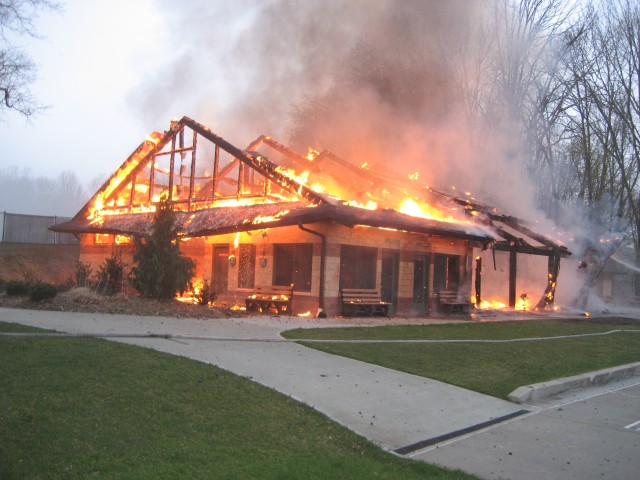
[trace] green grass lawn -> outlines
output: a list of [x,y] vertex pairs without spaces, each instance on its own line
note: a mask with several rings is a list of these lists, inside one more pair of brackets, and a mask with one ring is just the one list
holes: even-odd
[[[311,409],[281,394],[212,366],[146,349],[102,340],[85,338],[0,337],[0,479],[84,479],[88,478],[173,479],[315,479],[470,479],[476,477],[401,458],[384,451]],[[30,328],[0,322],[0,331],[37,331]]]
[[[500,343],[395,344],[389,343],[357,344],[306,343],[309,347],[445,382],[498,397],[504,398],[517,387],[618,365],[640,361],[640,334],[617,333],[613,335],[532,342]],[[285,332],[284,337],[299,339],[363,339],[372,340],[395,339],[506,339],[559,336],[611,331],[615,329],[640,330],[640,322],[622,319],[590,320],[553,320],[475,323],[414,326],[397,326],[324,329],[298,329]]]

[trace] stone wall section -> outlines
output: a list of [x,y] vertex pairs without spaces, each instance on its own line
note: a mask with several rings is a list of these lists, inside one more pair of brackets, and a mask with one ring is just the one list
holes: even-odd
[[[340,315],[340,256],[341,244],[377,248],[376,289],[381,287],[382,251],[398,252],[398,277],[397,314],[414,315],[413,301],[414,263],[416,254],[427,254],[431,259],[429,286],[429,297],[431,305],[436,301],[433,289],[433,254],[459,255],[461,278],[466,288],[471,289],[471,269],[472,248],[466,240],[359,226],[350,227],[332,224],[314,224],[306,227],[326,237],[325,277],[325,312],[330,315]],[[218,301],[227,306],[244,304],[244,300],[254,289],[238,288],[239,248],[234,244],[254,244],[256,249],[255,286],[271,286],[273,275],[273,245],[279,243],[313,243],[311,292],[295,291],[292,311],[296,314],[306,312],[317,313],[319,304],[322,240],[320,236],[302,230],[296,226],[277,228],[199,238],[181,240],[181,251],[197,262],[196,279],[210,281],[213,277],[213,250],[215,245],[227,245],[230,255],[236,255],[236,266],[228,265],[228,294],[219,296]],[[133,244],[117,245],[113,235],[99,236],[82,234],[80,260],[92,265],[95,271],[115,249],[129,267],[133,264]]]

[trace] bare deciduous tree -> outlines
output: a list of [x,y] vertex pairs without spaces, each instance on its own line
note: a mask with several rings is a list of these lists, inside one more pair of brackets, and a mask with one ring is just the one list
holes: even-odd
[[60,10],[60,5],[50,0],[0,0],[0,112],[7,109],[16,111],[28,118],[43,108],[31,92],[29,87],[34,80],[37,68],[27,53],[10,40],[13,37],[30,36],[37,37],[35,23],[40,12],[44,10]]
[[[627,228],[639,249],[640,215],[640,70],[638,55],[638,39],[640,35],[640,8],[633,2],[623,0],[615,3],[601,4],[598,10],[591,10],[587,34],[573,45],[566,64],[568,74],[566,80],[570,87],[570,106],[565,115],[568,136],[566,152],[568,161],[575,166],[577,185],[572,193],[573,197],[592,207],[606,205],[606,217],[600,216],[597,220],[600,224],[604,221],[610,231]],[[602,214],[603,208],[591,208],[593,214]]]

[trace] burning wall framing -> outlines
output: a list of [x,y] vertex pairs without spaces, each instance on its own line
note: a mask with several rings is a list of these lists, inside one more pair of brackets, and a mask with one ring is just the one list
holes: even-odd
[[[368,167],[364,162],[358,167],[329,151],[311,151],[305,157],[267,136],[260,136],[243,151],[216,135],[207,127],[187,117],[171,122],[169,131],[151,134],[126,160],[70,222],[52,227],[55,231],[73,233],[84,238],[85,251],[90,251],[90,235],[144,236],[149,234],[155,204],[164,194],[176,212],[180,235],[186,240],[200,239],[201,252],[230,242],[229,237],[247,231],[249,244],[253,233],[280,231],[270,235],[284,246],[288,237],[300,242],[300,235],[319,247],[314,250],[313,277],[318,284],[310,289],[307,305],[338,313],[337,299],[344,273],[331,267],[331,250],[334,258],[340,258],[339,245],[358,244],[363,248],[377,248],[374,286],[389,290],[396,311],[415,311],[415,300],[426,295],[417,291],[418,262],[426,255],[431,255],[427,268],[430,272],[423,280],[428,292],[424,312],[432,310],[440,273],[435,272],[440,255],[451,256],[459,278],[455,282],[460,289],[470,290],[473,250],[510,251],[509,304],[514,307],[517,254],[543,255],[549,258],[547,288],[537,307],[544,308],[553,303],[561,257],[570,255],[569,251],[558,243],[531,230],[524,220],[505,215],[476,201],[469,195],[462,197],[421,185],[417,174],[404,177]],[[217,274],[213,254],[198,259],[201,276],[210,279]],[[224,289],[241,296],[244,289],[228,279]],[[269,284],[282,276],[273,270],[271,279],[263,275],[259,282]],[[382,285],[384,269],[393,276],[391,285]],[[413,294],[397,291],[409,284],[413,283]],[[261,256],[254,262],[268,263],[264,247]],[[480,300],[480,284],[476,281],[476,300]],[[274,161],[258,150],[269,149]],[[476,279],[481,279],[481,269],[476,263]]]

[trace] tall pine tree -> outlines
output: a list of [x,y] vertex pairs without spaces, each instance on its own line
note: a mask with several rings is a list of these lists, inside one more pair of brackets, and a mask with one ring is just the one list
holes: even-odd
[[152,232],[149,238],[137,238],[135,244],[134,261],[136,265],[132,271],[133,277],[130,283],[144,296],[159,299],[173,299],[178,292],[184,293],[195,273],[195,262],[181,253],[179,248],[178,233],[175,223],[175,214],[171,208],[170,203],[165,196],[159,203],[153,218]]

